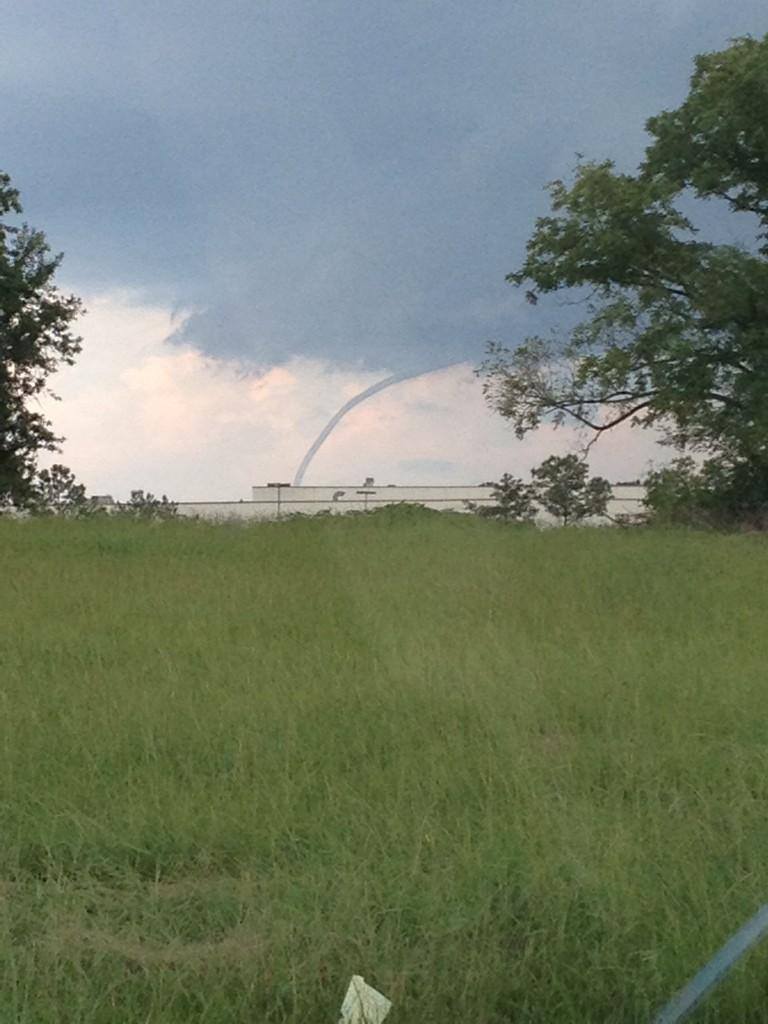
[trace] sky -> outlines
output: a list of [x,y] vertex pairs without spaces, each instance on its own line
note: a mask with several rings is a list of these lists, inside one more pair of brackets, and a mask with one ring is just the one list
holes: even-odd
[[[44,231],[54,252],[65,252],[58,284],[82,297],[88,311],[78,326],[86,344],[76,365],[51,380],[62,401],[44,405],[65,442],[60,456],[94,492],[124,496],[135,486],[187,500],[247,498],[251,485],[291,477],[316,435],[344,402],[379,379],[397,373],[423,373],[358,405],[325,443],[304,479],[307,484],[350,484],[371,475],[383,483],[461,484],[521,474],[552,452],[573,444],[573,434],[544,428],[523,443],[485,402],[475,373],[490,339],[512,346],[531,334],[572,321],[573,311],[554,296],[532,308],[504,277],[519,266],[536,217],[548,212],[547,181],[571,174],[578,152],[632,172],[644,155],[646,118],[683,102],[696,53],[725,48],[731,37],[768,32],[765,0],[548,0],[386,0],[216,0],[130,0],[26,0],[4,15],[4,57],[0,65],[1,165],[21,192],[25,220]],[[593,448],[593,471],[628,480],[669,455],[645,431],[631,431]]]

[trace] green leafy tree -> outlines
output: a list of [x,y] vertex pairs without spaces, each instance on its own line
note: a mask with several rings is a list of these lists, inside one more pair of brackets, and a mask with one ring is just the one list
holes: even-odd
[[551,456],[530,472],[533,478],[533,491],[538,502],[544,509],[558,518],[563,525],[575,524],[588,517],[604,515],[611,495],[611,485],[606,479],[596,476],[588,478],[588,466],[574,454],[563,456]]
[[[31,408],[31,401],[47,391],[47,378],[63,364],[72,364],[81,347],[81,340],[71,332],[70,325],[82,311],[80,300],[72,296],[62,296],[54,286],[53,278],[63,256],[52,256],[43,234],[26,226],[12,226],[0,219],[0,505],[24,507],[34,498],[36,457],[42,450],[57,451],[59,440],[54,434],[48,421],[40,412]],[[0,218],[22,212],[19,196],[8,175],[0,172]]]
[[535,518],[536,510],[533,490],[530,485],[506,472],[499,482],[490,482],[480,486],[493,486],[492,496],[497,504],[482,506],[470,500],[465,500],[464,504],[467,509],[482,517],[495,519],[507,522],[530,522]]
[[[489,342],[487,359],[476,373],[486,378],[483,388],[490,405],[511,421],[519,438],[546,420],[559,424],[570,419],[595,438],[623,422],[658,428],[664,441],[685,454],[701,452],[712,462],[706,483],[731,489],[723,507],[753,512],[768,507],[768,64],[768,38],[739,38],[723,51],[697,56],[687,100],[677,109],[650,119],[646,126],[653,140],[636,175],[615,172],[613,161],[578,163],[572,185],[556,180],[550,187],[552,213],[537,220],[522,267],[507,277],[512,284],[526,287],[528,301],[537,302],[540,295],[575,288],[584,291],[588,316],[562,340],[531,337],[513,351]],[[699,241],[694,224],[675,204],[686,192],[702,199],[718,199],[733,215],[749,215],[756,233],[753,247]]]
[[77,482],[71,470],[60,464],[53,464],[50,469],[45,469],[37,473],[31,497],[28,502],[29,510],[38,515],[54,515],[71,517],[89,515],[97,511],[93,501],[87,497],[85,486]]

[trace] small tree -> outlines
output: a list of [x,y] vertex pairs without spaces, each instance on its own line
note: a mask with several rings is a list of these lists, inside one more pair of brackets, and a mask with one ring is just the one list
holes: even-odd
[[169,500],[165,494],[158,498],[148,491],[145,495],[144,490],[132,490],[128,503],[118,503],[118,514],[126,516],[130,518],[142,520],[167,520],[178,517],[178,506]]
[[533,489],[530,485],[506,472],[499,482],[492,482],[481,485],[494,487],[492,495],[497,504],[490,506],[480,506],[475,502],[468,500],[463,501],[466,508],[482,517],[497,519],[506,522],[530,522],[534,519],[536,511]]
[[44,469],[37,473],[29,500],[30,511],[37,515],[51,515],[73,517],[91,514],[96,509],[93,501],[86,496],[86,489],[84,485],[77,482],[75,476],[69,468],[60,464],[55,464],[49,469]]
[[611,493],[611,485],[606,479],[596,476],[588,479],[588,469],[585,463],[573,454],[563,456],[551,456],[531,471],[535,498],[545,510],[558,517],[563,525],[573,524],[588,517],[605,514]]

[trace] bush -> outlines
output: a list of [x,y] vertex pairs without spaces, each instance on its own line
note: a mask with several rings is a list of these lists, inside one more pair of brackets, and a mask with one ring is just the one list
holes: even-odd
[[420,521],[441,516],[442,514],[439,510],[430,508],[422,503],[404,501],[396,504],[380,506],[371,510],[368,515],[379,520],[398,522],[407,522]]

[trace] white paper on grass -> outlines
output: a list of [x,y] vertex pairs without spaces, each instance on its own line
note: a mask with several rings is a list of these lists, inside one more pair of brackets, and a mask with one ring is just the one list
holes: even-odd
[[364,979],[360,976],[353,976],[349,986],[341,1008],[341,1018],[338,1024],[382,1024],[393,1004],[386,997],[365,983]]

